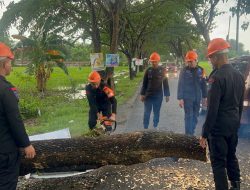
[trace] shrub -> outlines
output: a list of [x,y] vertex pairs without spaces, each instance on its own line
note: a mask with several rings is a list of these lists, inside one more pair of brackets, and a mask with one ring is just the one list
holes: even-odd
[[40,110],[39,108],[41,107],[40,103],[38,99],[34,99],[34,97],[27,97],[24,99],[20,99],[19,106],[22,118],[24,119],[28,119],[36,117],[40,116],[39,115],[39,110]]

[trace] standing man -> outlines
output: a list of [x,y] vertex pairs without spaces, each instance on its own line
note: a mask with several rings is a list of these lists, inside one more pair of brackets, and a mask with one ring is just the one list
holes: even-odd
[[209,42],[208,51],[207,55],[216,70],[210,75],[209,80],[210,86],[208,100],[208,111],[206,120],[203,126],[202,136],[200,139],[200,143],[203,148],[205,148],[207,144],[207,139],[209,147],[211,163],[213,171],[216,190],[228,190],[228,178],[231,182],[231,186],[230,190],[240,190],[240,171],[238,161],[236,155],[236,149],[238,141],[237,131],[240,126],[240,122],[243,106],[243,100],[245,85],[243,76],[228,63],[228,58],[227,54],[230,47],[229,43],[219,37]]
[[5,79],[5,76],[9,75],[11,71],[11,60],[14,59],[14,56],[10,49],[4,44],[0,42],[0,145],[0,190],[15,190],[17,184],[19,173],[20,159],[19,148],[24,148],[26,158],[33,158],[35,155],[35,150],[31,144],[25,130],[24,125],[19,112],[18,105],[18,94],[15,87]]
[[[97,123],[97,120],[101,115],[110,118],[111,120],[115,120],[117,105],[117,101],[114,94],[113,90],[108,87],[101,79],[101,78],[100,74],[96,71],[92,71],[89,75],[88,79],[89,83],[86,87],[86,93],[89,104],[90,109],[89,110],[89,119],[88,123],[89,127],[90,130],[94,129]],[[113,130],[111,129],[113,128],[110,127],[106,128],[108,131]]]
[[185,134],[192,135],[194,135],[195,130],[197,123],[199,114],[201,99],[202,97],[202,103],[206,105],[207,91],[205,76],[205,72],[203,68],[197,65],[198,61],[197,62],[198,57],[197,53],[194,51],[188,51],[185,57],[185,61],[187,65],[180,73],[178,84],[178,89],[177,98],[179,101],[179,107],[184,108],[185,114]]
[[158,129],[157,127],[159,122],[160,110],[163,98],[163,94],[165,97],[166,103],[167,101],[168,103],[170,94],[169,89],[168,81],[166,75],[166,70],[162,67],[158,65],[160,61],[160,55],[155,52],[151,54],[149,61],[150,61],[152,65],[153,66],[148,68],[145,72],[142,86],[141,91],[141,101],[144,102],[144,116],[143,121],[144,129],[148,129],[149,121],[152,108],[154,113],[153,124],[154,129]]

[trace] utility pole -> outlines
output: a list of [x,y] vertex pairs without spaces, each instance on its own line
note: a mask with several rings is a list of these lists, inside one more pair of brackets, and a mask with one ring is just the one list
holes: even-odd
[[236,32],[236,52],[238,56],[239,50],[239,26],[240,14],[240,10],[241,0],[238,0],[237,5],[237,11],[236,15],[237,17]]
[[231,21],[231,17],[230,15],[229,20],[228,33],[226,37],[226,40],[229,41],[230,37],[230,29]]

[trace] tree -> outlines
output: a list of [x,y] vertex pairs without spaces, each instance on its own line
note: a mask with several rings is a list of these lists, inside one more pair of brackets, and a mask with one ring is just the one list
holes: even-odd
[[68,55],[67,60],[74,61],[84,61],[89,62],[89,57],[90,53],[94,50],[92,50],[92,46],[88,44],[75,43],[72,47],[72,45],[67,46],[66,48],[68,49],[69,53],[68,52],[69,56]]
[[23,157],[21,161],[20,171],[20,175],[25,175],[32,172],[41,171],[51,171],[55,172],[58,171],[64,167],[68,170],[82,166],[99,167],[106,165],[129,165],[146,162],[154,158],[170,157],[175,156],[181,158],[185,158],[203,161],[207,161],[206,149],[204,149],[199,145],[199,141],[197,137],[171,133],[160,131],[162,132],[154,132],[136,132],[113,135],[109,136],[89,137],[83,137],[75,139],[62,139],[43,141],[39,141],[33,142],[34,147],[36,147],[37,156],[32,160],[28,160]]
[[28,65],[27,70],[29,74],[34,74],[37,82],[37,88],[39,92],[44,92],[46,89],[46,85],[47,81],[50,77],[54,63],[59,67],[67,74],[68,74],[67,68],[63,62],[64,62],[63,46],[63,40],[59,36],[53,35],[48,35],[44,33],[40,35],[35,32],[31,32],[29,39],[23,36],[17,35],[13,35],[13,37],[20,40],[13,49],[17,52],[24,52],[29,56],[30,61]]
[[[74,42],[79,39],[85,39],[90,36],[94,45],[94,52],[101,52],[101,42],[99,28],[101,28],[98,18],[101,16],[105,17],[109,24],[110,28],[110,53],[116,53],[118,48],[119,24],[119,16],[125,1],[118,0],[114,1],[103,1],[99,0],[93,1],[88,1],[77,0],[73,2],[60,0],[56,1],[52,1],[46,0],[38,2],[34,0],[28,1],[22,0],[17,3],[11,3],[2,18],[0,23],[1,27],[0,32],[5,33],[13,23],[16,23],[21,35],[24,31],[31,30],[34,28],[43,28],[43,24],[46,20],[50,20],[51,25],[47,24],[47,30],[53,32],[54,34],[63,33],[70,37],[71,41]],[[106,76],[112,75],[113,69],[108,69],[108,75]]]
[[[236,53],[239,54],[239,29],[240,17],[245,14],[249,14],[250,12],[250,1],[246,0],[236,0],[236,6],[230,8],[230,12],[231,11],[233,16],[236,16],[237,21],[236,26],[236,46]],[[242,26],[241,26],[243,30],[247,30],[249,23],[249,21],[244,21]]]
[[[235,0],[236,4],[236,6],[231,7],[230,10],[232,12],[233,16],[234,16],[238,14],[239,14],[239,18],[240,17],[245,14],[245,15],[250,14],[250,1],[248,0]],[[242,26],[241,26],[243,30],[246,30],[248,28],[249,24],[250,21],[248,20],[247,20],[243,22]]]
[[237,56],[248,55],[250,54],[250,52],[249,51],[245,51],[244,46],[244,44],[240,43],[238,45],[238,49],[237,51],[237,47],[236,43],[237,44],[235,39],[230,39],[229,42],[231,46],[231,48],[229,50],[229,57],[232,58]]
[[130,73],[130,79],[133,79],[131,64],[132,58],[136,57],[141,58],[143,53],[144,46],[146,41],[148,41],[152,33],[156,32],[156,28],[158,30],[166,24],[167,18],[169,13],[168,9],[164,9],[167,7],[165,2],[159,1],[132,1],[127,4],[122,15],[121,21],[120,42],[119,46],[121,51],[125,54],[128,60]]
[[[116,54],[118,51],[119,40],[120,26],[120,16],[124,7],[126,3],[126,1],[122,0],[96,0],[97,3],[101,9],[103,14],[102,13],[103,17],[102,23],[106,23],[107,26],[103,25],[102,27],[106,29],[105,31],[109,37],[109,43],[105,43],[109,46],[109,52],[112,54]],[[104,79],[113,90],[114,90],[115,86],[113,77],[114,69],[113,67],[107,67]]]
[[[191,19],[190,14],[191,10],[186,7],[193,7],[188,4],[193,4],[197,9],[197,14],[203,12],[201,6],[209,1],[193,1],[186,0],[183,7],[183,1],[178,3],[172,0],[165,1],[159,0],[152,1],[148,0],[141,1],[139,0],[111,0],[107,1],[103,0],[85,0],[65,1],[61,0],[53,1],[46,0],[37,2],[33,0],[28,1],[22,0],[17,3],[11,3],[0,22],[1,27],[0,32],[6,32],[11,24],[16,24],[21,34],[34,28],[44,29],[43,23],[49,20],[51,24],[46,24],[47,31],[54,34],[62,33],[73,43],[80,39],[84,40],[89,37],[92,41],[94,52],[100,52],[108,47],[110,53],[117,53],[119,49],[127,56],[129,64],[134,56],[140,57],[144,53],[146,57],[152,51],[156,51],[159,46],[155,42],[162,37],[170,36],[164,46],[161,42],[159,45],[174,53],[178,57],[182,57],[184,50],[182,50],[183,46],[188,46],[190,49],[194,40],[189,40],[197,38],[191,23],[186,21]],[[107,74],[103,74],[105,81],[106,79],[113,89],[114,85],[112,78],[113,72],[113,68],[107,68]],[[212,22],[211,16],[207,22],[206,28],[210,26]],[[171,22],[177,17],[178,23]],[[211,7],[211,15],[213,15],[214,7]],[[161,32],[161,37],[157,36]],[[201,19],[208,17],[204,16]],[[176,33],[175,29],[179,30]],[[171,48],[165,47],[170,46]]]
[[[194,24],[191,24],[189,11],[183,6],[176,5],[176,2],[171,1],[167,3],[166,2],[165,6],[160,6],[163,7],[163,10],[165,12],[160,14],[167,19],[162,27],[157,27],[157,30],[150,34],[145,45],[146,50],[150,52],[157,50],[162,54],[169,58],[173,57],[178,61],[183,62],[186,51],[193,49],[199,49],[200,45],[203,41],[200,36],[200,33]],[[172,9],[176,10],[173,13]],[[170,12],[167,14],[168,10]],[[163,19],[158,19],[161,20]],[[170,56],[171,53],[171,57]]]
[[213,27],[213,23],[214,17],[221,13],[219,13],[216,8],[216,7],[219,2],[219,0],[187,0],[185,4],[185,5],[190,11],[194,18],[196,22],[196,25],[200,33],[203,37],[206,43],[208,44],[210,40],[210,36],[209,34]]

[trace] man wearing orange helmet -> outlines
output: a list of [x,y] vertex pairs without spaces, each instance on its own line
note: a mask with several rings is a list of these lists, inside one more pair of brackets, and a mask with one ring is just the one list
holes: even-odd
[[23,148],[26,156],[26,158],[32,158],[36,155],[35,150],[31,144],[25,130],[23,122],[19,111],[18,104],[19,99],[17,91],[15,87],[11,83],[7,81],[5,77],[10,74],[11,70],[11,60],[14,59],[14,56],[9,47],[8,47],[3,43],[0,42],[0,146],[0,189],[9,190],[15,190],[17,184],[19,173],[20,161],[20,157],[19,148]]
[[157,127],[159,122],[160,110],[163,98],[163,94],[165,97],[166,103],[167,101],[168,103],[170,94],[169,89],[168,81],[166,76],[166,72],[164,68],[158,65],[160,61],[160,56],[158,53],[154,52],[155,53],[152,53],[149,60],[152,64],[152,67],[149,67],[145,72],[143,80],[143,84],[141,90],[141,101],[144,102],[144,116],[143,121],[144,129],[148,129],[149,121],[152,108],[153,108],[154,115],[153,122],[153,126],[155,129],[159,129]]
[[[97,123],[97,119],[99,118],[100,114],[109,118],[112,120],[115,120],[117,105],[117,103],[113,90],[108,87],[101,79],[101,78],[100,74],[96,71],[92,71],[89,75],[88,79],[89,83],[86,87],[86,93],[89,104],[90,109],[89,112],[89,119],[88,123],[90,130],[94,129]],[[107,130],[111,130],[111,128],[107,128]]]
[[209,147],[211,163],[213,171],[216,190],[224,190],[228,189],[228,178],[231,182],[231,190],[240,190],[240,171],[238,161],[235,153],[238,141],[238,137],[237,133],[240,123],[243,106],[243,100],[245,85],[243,76],[228,63],[228,58],[227,54],[231,45],[222,38],[216,38],[209,42],[207,56],[215,69],[209,77],[209,83],[210,87],[208,95],[208,111],[205,122],[203,126],[202,135],[199,142],[204,149],[207,145],[207,139]]
[[185,134],[192,135],[194,135],[195,129],[197,124],[200,107],[201,97],[203,101],[203,104],[206,104],[207,92],[206,82],[205,77],[205,73],[203,68],[197,65],[198,61],[198,56],[196,52],[194,51],[188,51],[185,57],[185,61],[187,65],[188,66],[184,67],[179,76],[178,87],[177,99],[179,100],[179,107],[184,108],[185,114]]

